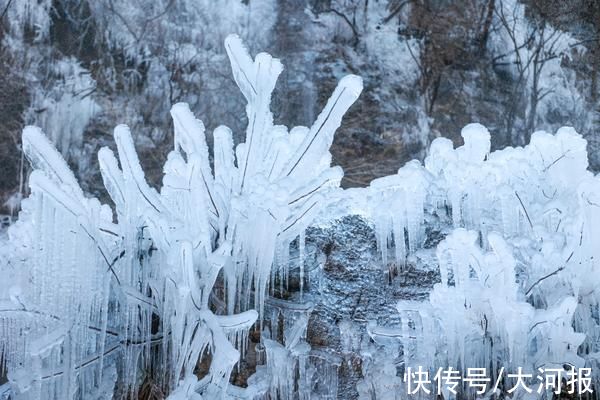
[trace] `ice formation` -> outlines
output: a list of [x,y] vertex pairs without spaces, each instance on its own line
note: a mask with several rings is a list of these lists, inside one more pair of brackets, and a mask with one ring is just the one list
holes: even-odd
[[[481,124],[470,124],[462,130],[464,145],[455,149],[449,139],[439,138],[432,143],[426,162],[411,161],[394,175],[374,180],[367,189],[339,190],[342,170],[332,166],[329,148],[343,115],[361,92],[361,79],[352,75],[342,79],[312,128],[275,126],[269,106],[272,91],[283,66],[265,52],[252,59],[236,35],[225,41],[234,77],[247,101],[248,126],[245,141],[234,148],[231,130],[223,126],[215,129],[212,168],[204,127],[185,104],[173,105],[174,147],[165,164],[162,188],[158,191],[146,183],[128,127],[121,125],[113,131],[118,155],[105,147],[98,153],[102,177],[115,209],[85,195],[64,160],[38,128],[28,127],[23,132],[23,148],[33,168],[29,181],[32,191],[1,249],[0,314],[0,350],[10,383],[0,386],[0,396],[22,399],[122,398],[136,393],[146,372],[176,400],[210,398],[279,399],[336,398],[339,374],[349,353],[361,353],[361,375],[355,387],[359,398],[396,399],[407,393],[400,371],[420,365],[435,373],[437,368],[490,368],[493,379],[501,368],[561,368],[565,365],[598,367],[600,328],[596,262],[600,195],[599,179],[587,170],[586,142],[571,128],[562,128],[554,135],[536,131],[527,146],[490,152],[490,134]],[[398,301],[394,325],[375,321],[338,321],[341,354],[309,347],[306,331],[314,304],[303,295],[306,228],[317,218],[334,218],[349,212],[361,213],[373,223],[384,270],[393,286],[397,275],[419,267],[418,259],[438,264],[439,279],[425,300]],[[247,351],[250,332],[258,332],[261,340],[254,350],[260,361],[246,388],[231,385],[230,375]],[[289,284],[291,264],[298,265],[300,301],[269,297]],[[197,363],[210,353],[210,364],[203,376],[196,376]],[[471,389],[460,386],[458,398],[476,398]],[[598,371],[593,369],[595,388],[600,385]]]
[[[136,393],[141,370],[156,370],[157,383],[172,390],[171,399],[219,398],[244,392],[229,385],[230,373],[244,352],[249,332],[263,311],[269,283],[286,278],[286,268],[277,269],[278,276],[270,277],[277,256],[285,260],[291,242],[300,236],[339,185],[342,174],[340,167],[330,167],[329,147],[343,115],[362,90],[361,78],[350,76],[343,78],[312,128],[275,126],[269,109],[271,94],[283,66],[265,52],[252,59],[237,36],[229,36],[225,42],[234,76],[247,101],[248,127],[245,141],[234,149],[231,131],[223,125],[215,130],[213,171],[202,122],[196,119],[186,104],[176,104],[172,110],[176,143],[165,164],[163,186],[159,192],[146,183],[128,127],[120,124],[113,132],[119,158],[105,147],[98,154],[104,184],[115,206],[114,214],[110,207],[85,196],[64,160],[38,128],[28,127],[23,131],[23,149],[34,170],[30,177],[31,196],[24,201],[19,221],[9,229],[9,260],[1,266],[3,275],[0,320],[1,351],[14,399],[112,398],[114,391]],[[304,332],[308,316],[300,317],[286,338],[286,346],[295,349]],[[198,361],[209,352],[212,357],[208,374],[201,381],[193,374]],[[277,365],[278,352],[274,346],[266,365]],[[223,303],[222,314],[214,314],[213,302]],[[284,393],[284,382],[274,382],[277,392]],[[220,275],[225,289],[214,289]],[[247,393],[261,393],[257,388],[248,388]]]
[[[596,250],[593,228],[597,211],[598,178],[587,170],[586,141],[571,128],[562,128],[554,135],[535,131],[528,146],[521,148],[510,148],[490,153],[490,133],[480,124],[470,124],[462,130],[464,145],[454,149],[449,139],[435,139],[423,166],[415,160],[401,168],[397,175],[375,180],[367,190],[365,206],[373,221],[383,262],[404,265],[425,247],[426,229],[450,231],[435,248],[441,282],[435,285],[426,302],[399,302],[401,327],[366,327],[374,341],[385,335],[388,339],[382,347],[402,346],[405,367],[426,365],[432,377],[438,368],[489,368],[494,378],[501,367],[516,370],[518,366],[535,371],[539,368],[561,368],[565,365],[584,366],[597,365],[598,318],[594,311],[598,309],[594,286]],[[406,335],[406,326],[415,327],[413,335]],[[424,344],[424,351],[413,351],[419,342]],[[462,397],[475,395],[462,387]],[[387,255],[392,249],[395,258],[388,260]],[[378,373],[379,379],[385,379],[385,370]],[[598,382],[597,370],[593,379]]]
[[85,69],[74,59],[58,60],[52,71],[52,75],[61,82],[48,91],[38,90],[33,95],[32,105],[27,113],[29,118],[36,126],[40,126],[49,135],[52,142],[62,154],[71,156],[83,146],[83,133],[91,119],[100,111],[100,107],[90,95],[96,90],[96,82],[92,79],[89,71]]

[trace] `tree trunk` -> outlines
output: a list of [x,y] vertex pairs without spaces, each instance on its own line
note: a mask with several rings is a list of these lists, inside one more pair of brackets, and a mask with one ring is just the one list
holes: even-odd
[[493,16],[495,9],[495,0],[489,0],[487,7],[487,13],[485,18],[484,23],[479,39],[479,54],[481,55],[485,54],[487,43],[492,22],[493,22]]

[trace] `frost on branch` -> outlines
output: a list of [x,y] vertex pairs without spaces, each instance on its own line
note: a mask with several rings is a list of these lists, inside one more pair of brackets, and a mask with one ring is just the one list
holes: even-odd
[[[339,126],[343,114],[356,99],[362,89],[361,79],[355,76],[348,76],[342,79],[312,128],[297,127],[288,132],[284,126],[273,126],[273,117],[269,109],[271,93],[282,67],[278,61],[263,53],[259,54],[253,62],[237,37],[231,35],[225,43],[236,81],[247,101],[248,128],[246,134],[246,141],[235,148],[237,167],[232,169],[233,177],[226,176],[222,180],[231,182],[231,188],[224,187],[224,191],[232,193],[230,203],[224,211],[224,217],[228,219],[225,239],[234,243],[233,256],[244,262],[234,266],[235,271],[227,275],[228,305],[230,312],[236,305],[244,309],[250,304],[251,290],[254,285],[254,302],[262,316],[265,290],[274,256],[279,249],[285,255],[290,242],[302,232],[326,201],[325,195],[338,186],[342,176],[342,170],[338,167],[330,167],[331,157],[329,150],[335,129]],[[229,148],[215,149],[216,154],[229,152]],[[286,271],[284,267],[280,271],[280,280],[285,278]],[[224,163],[232,157],[223,156]],[[286,261],[282,260],[281,265],[287,265]],[[221,141],[229,144],[230,139]]]
[[[0,390],[15,399],[133,398],[145,378],[162,388],[172,399],[337,397],[340,374],[347,373],[347,355],[360,354],[360,376],[355,379],[357,397],[391,399],[407,390],[399,374],[409,366],[424,366],[433,374],[437,368],[487,368],[494,379],[502,366],[508,370],[600,365],[600,334],[597,255],[600,192],[598,178],[587,171],[586,142],[571,128],[562,128],[554,135],[536,131],[527,146],[490,152],[490,134],[481,124],[470,124],[462,130],[464,145],[454,149],[449,139],[436,138],[424,163],[411,161],[394,175],[374,180],[368,188],[340,191],[341,168],[331,167],[329,148],[342,116],[361,91],[360,78],[344,77],[312,128],[275,126],[269,108],[271,93],[282,68],[278,60],[261,53],[253,60],[235,35],[225,42],[235,79],[248,103],[246,141],[234,147],[231,130],[221,125],[214,132],[212,167],[204,127],[185,104],[173,105],[174,147],[165,163],[163,184],[159,191],[147,184],[128,127],[121,125],[114,132],[117,154],[105,147],[98,153],[103,182],[114,203],[114,209],[84,194],[64,160],[37,127],[25,128],[22,146],[34,170],[30,177],[31,195],[24,203],[19,221],[11,227],[0,265],[0,349],[10,382]],[[308,346],[308,322],[321,294],[336,308],[350,308],[335,303],[332,291],[302,296],[304,278],[305,230],[319,213],[322,219],[353,212],[371,218],[389,288],[376,295],[378,306],[392,300],[391,316],[371,320],[365,308],[377,286],[362,291],[354,308],[366,316],[335,321],[340,340],[338,353]],[[394,297],[396,278],[423,272],[440,279],[421,297],[427,301]],[[245,388],[231,385],[231,373],[247,351],[251,330],[262,338],[255,350],[260,362]],[[285,300],[268,297],[289,281],[292,249],[298,255],[301,299]],[[351,282],[342,281],[335,288],[350,300]],[[379,284],[362,270],[350,278]],[[467,387],[460,387],[458,398],[476,398]],[[196,375],[197,362],[211,358],[205,371]],[[332,273],[318,266],[310,274]],[[598,388],[600,380],[595,368],[594,383]],[[510,380],[504,380],[501,390],[509,388]]]
[[[596,294],[598,249],[596,227],[599,221],[599,179],[587,170],[586,141],[571,128],[562,128],[554,135],[535,131],[528,146],[521,148],[508,148],[490,153],[490,133],[480,124],[470,124],[463,129],[462,134],[465,144],[455,149],[449,140],[439,137],[432,144],[424,165],[414,160],[401,168],[396,175],[374,180],[364,194],[348,196],[354,204],[359,200],[374,223],[379,249],[391,280],[405,269],[418,269],[420,260],[430,260],[433,252],[439,268],[439,279],[426,302],[399,302],[401,326],[367,326],[367,330],[375,342],[388,349],[403,348],[404,366],[427,365],[433,375],[437,368],[491,368],[490,377],[496,378],[501,367],[514,370],[520,366],[535,371],[539,368],[562,368],[565,364],[580,367],[598,365],[598,340],[600,329],[597,313],[600,303]],[[386,372],[372,369],[364,377],[363,384],[382,379]],[[416,329],[412,336],[403,331],[407,323]],[[474,394],[463,387],[462,396],[469,399]],[[512,387],[510,380],[502,383],[504,389]],[[411,351],[420,344],[425,351]],[[599,381],[597,370],[593,378],[596,385]]]
[[[136,394],[140,379],[153,370],[152,379],[178,399],[220,398],[232,393],[245,396],[261,390],[234,388],[229,383],[231,371],[244,353],[249,331],[262,314],[269,283],[287,279],[287,253],[291,242],[299,237],[338,187],[343,173],[339,167],[331,167],[329,148],[342,117],[363,89],[360,78],[351,75],[343,78],[312,128],[275,126],[269,107],[272,90],[282,67],[279,61],[262,52],[253,61],[237,36],[228,37],[225,44],[236,81],[247,101],[248,126],[245,141],[234,149],[231,131],[222,125],[214,131],[214,166],[212,170],[203,125],[184,103],[172,107],[176,143],[165,164],[162,188],[158,191],[146,183],[128,126],[120,125],[113,130],[118,156],[105,147],[98,154],[102,178],[116,209],[85,196],[64,160],[37,127],[27,127],[23,134],[23,148],[34,170],[30,177],[31,195],[24,203],[19,220],[10,230],[10,259],[0,267],[5,278],[0,305],[2,355],[15,399],[112,398],[113,393]],[[200,359],[210,353],[212,359],[208,374],[200,380],[193,374]],[[307,315],[301,319],[289,346],[295,347],[306,328]],[[214,288],[219,281],[224,290]]]

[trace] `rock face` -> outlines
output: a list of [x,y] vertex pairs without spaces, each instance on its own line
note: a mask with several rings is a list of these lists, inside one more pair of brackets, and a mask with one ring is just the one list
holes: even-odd
[[[362,216],[352,215],[309,229],[306,235],[305,279],[304,292],[300,295],[298,284],[299,269],[291,269],[289,291],[285,297],[292,301],[300,303],[310,302],[313,306],[308,322],[306,340],[311,347],[311,355],[321,354],[323,358],[325,371],[329,366],[337,370],[337,399],[357,399],[359,395],[357,387],[364,376],[365,357],[370,358],[379,346],[368,334],[368,328],[374,326],[395,328],[399,326],[401,320],[395,306],[399,300],[425,300],[434,283],[440,280],[432,248],[444,237],[442,233],[435,231],[428,232],[425,248],[416,252],[408,261],[406,267],[391,276],[387,266],[383,266],[377,247],[374,229]],[[317,372],[312,378],[313,393],[322,393],[328,398],[336,392],[330,387],[336,383],[316,366]],[[391,346],[397,353],[392,356],[399,358],[395,368],[401,368],[399,360],[402,350],[399,342]]]

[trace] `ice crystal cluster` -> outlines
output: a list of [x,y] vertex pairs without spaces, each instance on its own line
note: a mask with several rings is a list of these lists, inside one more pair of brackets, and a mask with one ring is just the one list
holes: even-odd
[[[24,202],[19,221],[10,229],[9,258],[3,266],[2,294],[7,294],[0,307],[2,355],[15,399],[111,398],[117,387],[125,394],[136,391],[140,370],[156,370],[154,376],[172,390],[171,399],[219,398],[227,395],[230,373],[244,352],[248,332],[262,312],[273,264],[284,265],[289,244],[305,230],[318,210],[329,200],[327,194],[338,187],[342,174],[340,167],[332,167],[329,149],[344,112],[357,98],[363,86],[358,76],[344,77],[312,128],[275,126],[268,105],[282,65],[264,52],[252,60],[237,36],[229,36],[225,44],[236,81],[248,103],[246,141],[234,149],[231,131],[223,125],[214,131],[214,154],[212,171],[203,123],[194,117],[185,103],[172,107],[176,143],[164,167],[163,185],[159,192],[147,185],[127,126],[119,126],[113,131],[119,159],[106,147],[98,154],[103,180],[116,210],[85,196],[64,160],[37,127],[27,127],[23,134],[23,149],[34,170],[30,177],[31,196]],[[210,371],[201,382],[193,373],[200,358],[211,355]],[[222,286],[214,287],[220,275]],[[285,267],[275,273],[285,275]]]
[[[170,400],[230,398],[260,399],[335,398],[343,356],[310,347],[306,330],[314,305],[309,301],[294,303],[269,295],[289,280],[291,262],[298,264],[300,293],[304,283],[305,230],[316,221],[356,212],[367,217],[375,229],[383,273],[394,286],[396,277],[425,262],[439,270],[439,278],[425,301],[414,299],[398,301],[396,324],[338,322],[342,350],[361,353],[362,371],[355,391],[360,398],[395,399],[407,396],[401,372],[411,366],[424,366],[434,373],[438,367],[488,368],[494,378],[500,370],[597,366],[600,334],[596,226],[600,221],[600,182],[587,168],[586,142],[571,128],[562,128],[554,135],[536,131],[527,146],[490,152],[490,133],[482,126],[474,123],[462,129],[463,145],[455,149],[450,141],[440,137],[433,142],[425,162],[411,161],[394,175],[374,180],[367,189],[339,190],[342,168],[332,167],[329,149],[343,115],[362,91],[361,79],[352,75],[342,79],[312,128],[274,125],[269,101],[282,65],[264,52],[252,59],[236,36],[229,36],[225,43],[234,77],[247,102],[247,140],[234,148],[231,131],[222,125],[214,130],[213,154],[210,158],[204,127],[185,104],[173,105],[174,147],[166,162],[160,192],[146,183],[128,127],[120,125],[113,131],[118,155],[104,147],[98,154],[102,178],[115,208],[85,196],[66,163],[38,128],[28,127],[23,132],[23,149],[33,168],[29,181],[31,193],[2,247],[0,291],[0,353],[9,381],[0,391],[14,399],[105,399],[134,397],[147,376],[168,393]],[[260,334],[259,364],[244,388],[230,383],[231,371],[245,359],[251,330]],[[460,398],[476,397],[468,388],[460,388]],[[203,374],[197,373],[200,362],[209,363]],[[518,393],[512,398],[526,398],[527,393]]]
[[[454,149],[449,139],[434,139],[424,165],[414,161],[399,169],[397,175],[376,179],[367,190],[363,207],[374,222],[381,256],[389,274],[395,274],[424,255],[424,243],[431,230],[444,231],[445,238],[435,246],[435,258],[439,267],[440,282],[435,284],[427,302],[398,301],[401,325],[393,328],[373,327],[368,332],[375,341],[384,336],[396,337],[404,350],[403,366],[426,366],[434,376],[438,367],[452,367],[462,372],[470,368],[486,368],[493,379],[502,368],[513,371],[520,367],[529,371],[558,368],[568,365],[595,367],[598,359],[599,305],[596,290],[598,282],[598,245],[594,230],[600,215],[600,182],[587,168],[586,142],[571,128],[562,128],[554,135],[536,131],[525,148],[508,148],[490,153],[490,133],[480,124],[469,124],[462,130],[464,145]],[[378,398],[388,398],[385,393],[373,386],[366,391]],[[552,392],[530,394],[552,398]],[[513,382],[504,381],[503,385],[511,389]],[[598,385],[598,371],[594,372],[594,382]],[[524,398],[528,393],[517,393],[516,398]],[[474,393],[466,391],[461,394],[466,397]]]

